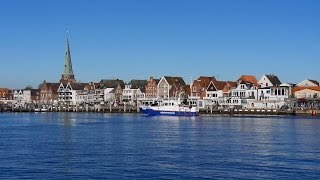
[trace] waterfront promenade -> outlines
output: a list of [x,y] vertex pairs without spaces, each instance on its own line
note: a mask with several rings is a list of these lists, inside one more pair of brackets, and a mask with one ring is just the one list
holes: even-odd
[[[200,115],[228,115],[232,116],[243,115],[263,115],[261,116],[268,115],[293,115],[314,116],[320,116],[320,109],[304,108],[282,109],[257,109],[253,108],[249,109],[219,109],[221,110],[206,108],[208,109],[201,109],[199,112]],[[0,112],[28,112],[32,113],[43,112],[43,113],[48,112],[58,112],[83,113],[87,112],[94,113],[141,113],[138,111],[140,110],[135,107],[130,106],[132,107],[106,108],[89,108],[85,109],[85,108],[81,109],[73,108],[58,108],[40,109],[36,111],[33,109],[21,109],[23,108],[15,109],[10,108],[4,109],[0,109]]]

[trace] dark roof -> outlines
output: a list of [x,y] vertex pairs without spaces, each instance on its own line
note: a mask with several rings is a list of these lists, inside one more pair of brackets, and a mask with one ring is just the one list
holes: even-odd
[[123,80],[116,79],[114,80],[102,79],[100,82],[101,89],[102,88],[117,88],[118,85],[120,85],[123,90],[125,88],[125,84]]
[[[89,83],[70,83],[71,86],[73,90],[84,90],[85,86]],[[64,86],[66,87],[66,83]]]
[[174,85],[178,87],[180,87],[186,85],[182,77],[178,77],[164,76],[164,77],[168,83],[170,85]]
[[318,86],[319,86],[319,82],[315,80],[308,79],[309,81],[317,85]]
[[157,85],[159,83],[160,79],[153,79],[156,83]]
[[131,80],[129,84],[131,84],[131,89],[142,89],[140,90],[144,91],[145,87],[148,83],[147,80]]
[[274,86],[280,86],[281,84],[281,82],[278,78],[278,77],[272,74],[268,74],[270,75],[266,75],[266,76],[270,81],[273,85]]
[[40,89],[31,89],[31,96],[35,96],[40,95]]

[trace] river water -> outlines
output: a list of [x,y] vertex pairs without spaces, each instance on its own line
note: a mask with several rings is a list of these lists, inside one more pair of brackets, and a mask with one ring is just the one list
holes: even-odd
[[84,113],[0,113],[0,179],[87,179],[91,178],[120,179],[231,179],[320,179],[320,119],[311,117],[278,116],[274,117],[234,117],[224,116],[174,117],[148,117],[137,114],[106,114]]

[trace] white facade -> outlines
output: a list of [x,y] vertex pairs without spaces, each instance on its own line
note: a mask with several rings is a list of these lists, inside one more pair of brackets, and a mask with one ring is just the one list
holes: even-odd
[[107,102],[114,102],[115,100],[115,92],[114,94],[115,88],[106,88],[106,90],[105,88],[103,92],[104,94],[104,101]]
[[204,98],[203,99],[205,100],[205,104],[208,105],[215,105],[219,103],[219,99],[223,98],[224,97],[224,93],[223,90],[219,90],[214,84],[212,81],[211,81],[206,90],[206,94]]
[[303,90],[296,91],[294,94],[296,98],[312,98],[316,97],[319,98],[320,96],[320,91],[315,90],[311,89],[301,89]]
[[274,86],[272,83],[265,74],[260,78],[260,81],[259,79],[258,83],[260,86],[262,88]]
[[255,86],[243,83],[239,83],[236,89],[231,90],[231,96],[234,97],[246,98],[250,98],[254,99],[256,94],[256,90],[257,88]]
[[165,78],[166,77],[162,77],[159,82],[157,86],[158,86],[157,89],[158,89],[157,93],[157,97],[160,98],[166,99],[169,98],[169,92],[171,87]]
[[286,87],[271,87],[267,88],[262,88],[258,89],[258,100],[263,101],[261,100],[278,101],[283,101],[287,98],[289,97],[289,89]]
[[15,105],[15,107],[25,107],[27,103],[31,103],[32,102],[31,97],[31,90],[14,90],[13,95],[13,102]]
[[60,105],[65,106],[75,105],[77,104],[76,95],[77,92],[74,90],[72,88],[69,82],[65,86],[63,83],[61,83],[57,91],[58,93],[58,101]]
[[76,104],[78,105],[86,103],[88,100],[88,91],[84,90],[83,91],[79,90],[76,92]]

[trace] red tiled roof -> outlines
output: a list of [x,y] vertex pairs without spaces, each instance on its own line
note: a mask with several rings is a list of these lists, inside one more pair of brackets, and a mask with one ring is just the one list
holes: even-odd
[[211,81],[216,81],[216,78],[215,77],[211,77],[201,76],[196,80],[193,82],[198,82],[203,88],[207,88],[209,85]]
[[229,81],[226,82],[233,88],[236,88],[237,86],[237,82]]
[[243,75],[237,80],[239,81],[240,80],[246,82],[253,83],[251,84],[257,85],[258,83],[258,82],[255,76],[251,75]]
[[223,90],[223,89],[227,83],[228,82],[222,81],[213,81],[214,86],[218,89],[216,90]]

